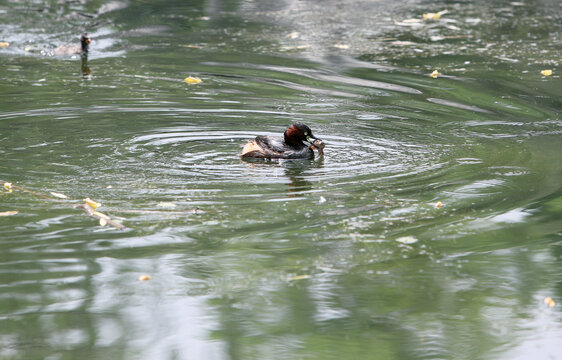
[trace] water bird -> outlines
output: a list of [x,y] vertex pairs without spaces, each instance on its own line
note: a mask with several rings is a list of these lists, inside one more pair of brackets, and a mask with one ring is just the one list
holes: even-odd
[[85,32],[80,35],[80,45],[75,44],[59,45],[54,51],[55,56],[67,56],[79,54],[83,54],[84,55],[88,53],[88,49],[91,39],[88,34]]
[[320,156],[322,156],[325,145],[323,141],[315,137],[310,129],[306,124],[296,123],[288,127],[282,136],[258,136],[254,139],[249,141],[244,147],[240,156],[244,158],[283,159],[309,159],[314,158],[314,149],[318,151]]

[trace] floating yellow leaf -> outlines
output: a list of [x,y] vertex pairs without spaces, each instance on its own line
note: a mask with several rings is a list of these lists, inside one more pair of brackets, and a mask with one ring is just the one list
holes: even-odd
[[89,198],[85,198],[83,201],[88,205],[95,210],[96,209],[102,205],[102,204],[93,200]]
[[188,84],[198,84],[202,82],[203,81],[199,78],[195,77],[187,77],[183,80]]
[[440,76],[440,72],[439,74],[438,70],[434,70],[430,75],[432,78],[436,78]]
[[546,297],[544,300],[544,303],[550,308],[554,307],[556,304],[554,300],[550,297]]
[[0,42],[0,48],[5,48],[9,47],[10,43],[9,45],[9,42]]
[[65,195],[60,193],[54,192],[50,192],[50,194],[58,198],[65,199],[69,198]]
[[11,216],[16,214],[20,211],[14,210],[12,211],[8,211],[0,212],[0,217],[1,217]]
[[435,203],[434,206],[436,209],[440,209],[443,205],[444,204],[440,201],[439,201]]
[[13,191],[12,188],[12,183],[6,182],[3,184],[5,189],[9,191],[11,193]]
[[138,279],[140,281],[146,281],[151,280],[151,276],[149,275],[140,275]]
[[435,13],[424,13],[423,15],[423,19],[426,20],[438,20],[440,17],[448,12],[447,10],[445,10]]
[[551,70],[542,70],[541,73],[543,76],[548,76],[552,75],[553,71]]

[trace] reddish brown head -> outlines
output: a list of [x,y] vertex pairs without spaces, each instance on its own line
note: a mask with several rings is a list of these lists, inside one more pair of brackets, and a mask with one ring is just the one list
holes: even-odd
[[286,144],[296,147],[304,146],[306,145],[302,142],[306,142],[310,143],[313,139],[317,139],[312,133],[311,129],[306,125],[299,123],[295,123],[286,130],[284,134],[284,139]]
[[85,31],[83,34],[82,32],[80,39],[81,45],[81,49],[83,53],[87,53],[88,52],[88,48],[91,41],[91,39]]

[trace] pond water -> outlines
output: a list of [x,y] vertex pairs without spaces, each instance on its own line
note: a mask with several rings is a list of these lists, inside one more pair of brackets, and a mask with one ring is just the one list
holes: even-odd
[[[21,1],[6,2],[0,13],[0,67],[3,81],[0,86],[0,181],[14,184],[0,193],[0,359],[454,359],[562,359],[562,141],[560,61],[562,28],[559,3],[555,1],[312,1]],[[279,135],[293,122],[304,122],[326,143],[325,156],[314,160],[249,162],[238,158],[244,142],[258,135]],[[52,56],[57,45],[76,42],[84,29],[93,37],[87,59]],[[75,206],[88,197],[103,204],[97,210],[125,226],[123,230],[102,223]],[[422,20],[428,12],[439,13],[440,19]],[[201,78],[199,85],[184,82],[187,76]]]

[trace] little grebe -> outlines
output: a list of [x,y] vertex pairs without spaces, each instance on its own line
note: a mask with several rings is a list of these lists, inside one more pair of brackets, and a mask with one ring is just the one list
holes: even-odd
[[54,54],[57,56],[67,56],[79,54],[88,54],[88,47],[91,41],[91,39],[86,32],[81,34],[80,41],[80,46],[75,44],[61,45],[54,50]]
[[[311,130],[307,125],[296,123],[288,127],[283,136],[257,136],[254,140],[250,140],[244,147],[241,154],[242,158],[259,158],[270,159],[274,158],[289,159],[309,159],[314,158],[314,149],[318,150],[320,155],[323,155],[324,142],[313,135]],[[307,141],[308,145],[303,142]]]

